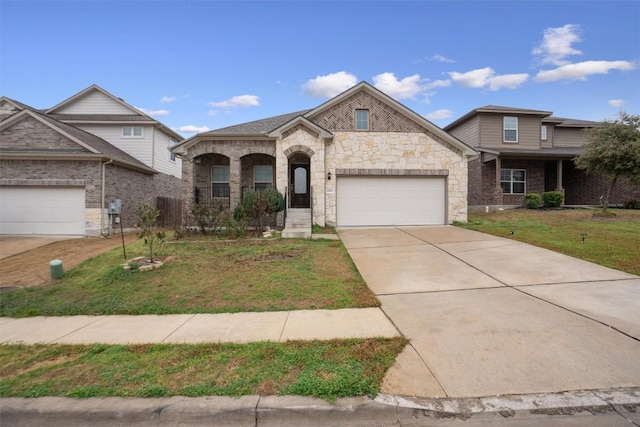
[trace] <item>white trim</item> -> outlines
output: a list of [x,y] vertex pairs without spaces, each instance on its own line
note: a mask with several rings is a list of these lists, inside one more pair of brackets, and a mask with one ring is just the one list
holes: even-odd
[[547,141],[548,137],[548,132],[547,125],[541,125],[541,140],[543,141]]
[[[515,195],[526,194],[527,192],[526,188],[527,186],[527,176],[526,169],[506,168],[500,168],[500,185],[502,189],[502,182],[509,182],[510,186],[510,192],[505,192],[503,188],[503,194]],[[513,172],[520,171],[524,173],[524,181],[514,181],[513,176]],[[524,188],[522,193],[518,192],[518,193],[513,192],[513,187],[514,183],[524,183]],[[506,181],[502,180],[502,171],[510,171],[510,180]]]
[[[142,126],[126,126],[122,127],[122,138],[131,139],[137,139],[144,138],[144,127]],[[131,129],[131,135],[125,135],[125,129]],[[135,135],[135,129],[140,129],[140,135]]]
[[[519,140],[519,121],[517,116],[503,116],[503,128],[502,130],[503,142],[509,144],[517,144]],[[511,131],[515,130],[516,134],[515,135],[515,140],[507,140],[506,137],[506,132],[507,130]],[[507,119],[515,119],[515,129],[513,128],[507,128],[506,126],[507,122],[506,124]]]

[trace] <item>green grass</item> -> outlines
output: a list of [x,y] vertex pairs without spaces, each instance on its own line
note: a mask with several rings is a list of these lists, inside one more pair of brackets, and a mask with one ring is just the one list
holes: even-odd
[[[640,275],[640,210],[611,209],[612,216],[604,217],[593,215],[595,211],[590,209],[540,210],[517,209],[488,213],[470,213],[468,223],[456,225],[463,227],[528,243],[619,270]],[[587,236],[583,245],[581,237],[583,232]]]
[[[161,259],[170,255],[174,259],[155,271],[125,271],[120,266],[123,261],[121,249],[117,249],[89,260],[66,273],[63,278],[43,287],[33,287],[3,293],[0,302],[0,315],[11,317],[79,315],[209,313],[360,307],[378,306],[379,302],[367,287],[353,264],[341,242],[288,239],[225,241],[205,239],[187,242],[181,241],[169,242],[156,252]],[[146,247],[139,241],[126,247],[128,258],[146,254]]]
[[373,397],[378,393],[383,376],[407,343],[404,338],[388,339],[362,339],[280,343],[264,342],[247,344],[151,345],[31,345],[0,345],[0,396],[32,397],[61,396],[81,398],[114,396],[129,397],[197,396],[284,395],[302,395],[334,400],[340,397],[367,395]]

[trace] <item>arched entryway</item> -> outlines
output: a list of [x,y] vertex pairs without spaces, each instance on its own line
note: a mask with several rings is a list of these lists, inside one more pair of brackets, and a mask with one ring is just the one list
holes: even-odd
[[310,157],[303,153],[297,152],[290,156],[288,160],[289,176],[289,208],[310,208],[311,204],[310,165]]

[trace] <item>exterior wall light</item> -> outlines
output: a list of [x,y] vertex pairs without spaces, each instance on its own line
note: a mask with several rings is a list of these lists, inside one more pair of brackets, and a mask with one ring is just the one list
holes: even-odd
[[328,180],[330,181],[332,176],[331,172],[328,172],[327,179]]

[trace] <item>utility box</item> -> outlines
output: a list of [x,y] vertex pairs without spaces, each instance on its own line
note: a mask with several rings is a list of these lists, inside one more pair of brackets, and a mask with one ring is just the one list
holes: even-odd
[[111,215],[120,215],[122,203],[121,204],[121,199],[113,199],[109,204],[108,210],[108,214]]

